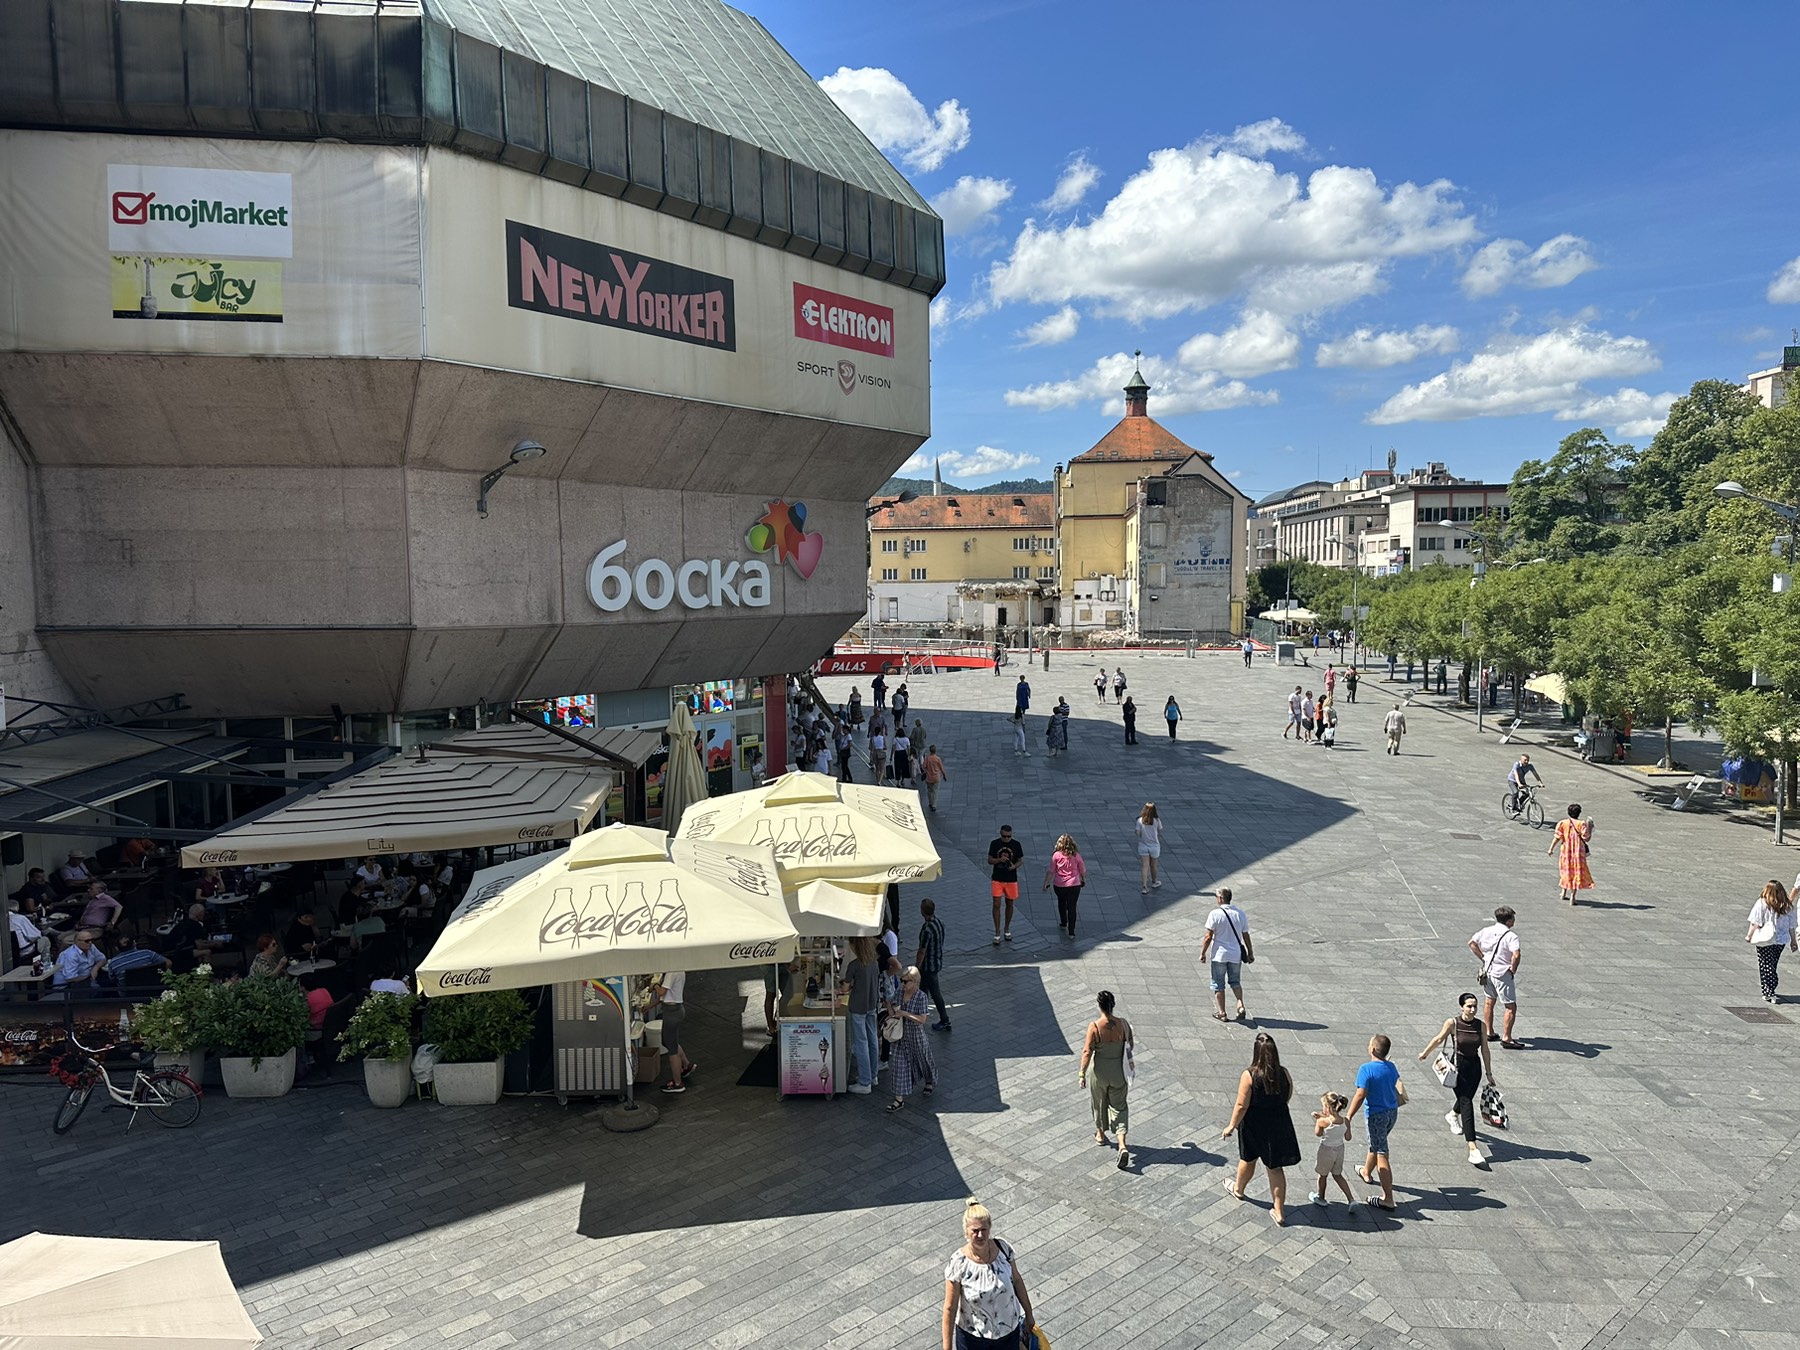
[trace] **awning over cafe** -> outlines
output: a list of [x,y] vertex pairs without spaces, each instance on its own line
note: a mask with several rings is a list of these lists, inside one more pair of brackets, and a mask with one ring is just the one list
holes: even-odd
[[182,850],[182,866],[234,865],[346,858],[361,855],[432,851],[573,838],[590,825],[612,786],[614,767],[578,745],[529,724],[511,722],[472,732],[391,759]]

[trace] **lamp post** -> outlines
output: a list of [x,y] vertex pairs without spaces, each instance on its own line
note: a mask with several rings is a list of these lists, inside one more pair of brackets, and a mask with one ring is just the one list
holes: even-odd
[[[1352,618],[1353,628],[1357,641],[1353,646],[1351,656],[1352,664],[1356,664],[1360,654],[1361,623],[1362,619],[1358,602],[1358,590],[1362,568],[1363,544],[1364,531],[1359,531],[1354,535],[1356,546],[1356,556],[1353,568]],[[1345,542],[1341,534],[1334,533],[1325,537],[1325,542],[1333,545],[1341,550]]]
[[525,439],[517,442],[511,450],[507,461],[496,468],[484,474],[480,481],[477,505],[478,515],[484,519],[488,516],[488,493],[514,465],[546,455],[546,447],[532,440]]
[[[1482,677],[1485,672],[1485,651],[1478,647],[1477,660],[1477,678],[1475,685],[1478,735],[1484,732],[1486,699],[1482,687]],[[1471,590],[1484,578],[1486,570],[1485,547],[1478,551],[1478,556],[1472,567]],[[1480,543],[1484,542],[1480,533],[1447,521],[1435,522],[1442,527],[1466,535]]]
[[[1789,524],[1789,533],[1787,537],[1790,573],[1786,575],[1777,574],[1774,580],[1775,593],[1783,593],[1792,586],[1792,570],[1796,568],[1796,559],[1800,544],[1796,537],[1800,532],[1800,507],[1751,493],[1735,480],[1728,480],[1715,486],[1714,494],[1723,499],[1740,498],[1755,502],[1773,512]],[[1785,809],[1788,786],[1788,739],[1784,728],[1781,734],[1781,752],[1778,757],[1778,774],[1775,823],[1775,843],[1778,847],[1784,843]]]

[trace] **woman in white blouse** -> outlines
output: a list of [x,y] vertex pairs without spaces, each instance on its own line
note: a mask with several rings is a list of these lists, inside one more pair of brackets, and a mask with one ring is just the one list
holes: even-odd
[[1761,992],[1764,1002],[1777,1003],[1778,963],[1782,948],[1800,950],[1796,937],[1795,909],[1791,897],[1778,880],[1769,880],[1749,912],[1746,941],[1756,945]]
[[1161,882],[1158,873],[1158,862],[1161,853],[1163,828],[1154,803],[1146,802],[1135,824],[1136,845],[1141,865],[1141,893],[1147,895],[1152,888],[1160,888]]
[[973,1197],[967,1203],[964,1216],[965,1244],[951,1258],[945,1270],[946,1290],[942,1327],[942,1350],[1018,1350],[1024,1333],[1034,1324],[1030,1298],[1010,1245],[994,1237],[992,1214]]

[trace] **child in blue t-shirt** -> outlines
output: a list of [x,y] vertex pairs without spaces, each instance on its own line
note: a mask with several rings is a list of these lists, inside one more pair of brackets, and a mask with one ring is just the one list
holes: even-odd
[[1367,1046],[1372,1059],[1359,1069],[1354,1093],[1346,1113],[1352,1121],[1359,1105],[1366,1105],[1366,1121],[1369,1137],[1366,1163],[1356,1171],[1359,1178],[1369,1185],[1380,1184],[1381,1196],[1369,1196],[1370,1204],[1389,1210],[1395,1209],[1389,1155],[1389,1136],[1405,1096],[1398,1070],[1388,1059],[1392,1041],[1386,1035],[1375,1034]]

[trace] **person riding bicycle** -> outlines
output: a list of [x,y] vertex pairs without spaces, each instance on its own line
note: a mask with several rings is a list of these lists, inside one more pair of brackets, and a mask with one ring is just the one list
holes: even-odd
[[1521,754],[1518,760],[1511,768],[1508,775],[1510,810],[1515,815],[1520,811],[1524,794],[1527,787],[1526,777],[1536,778],[1540,786],[1543,782],[1537,767],[1530,762],[1529,754]]

